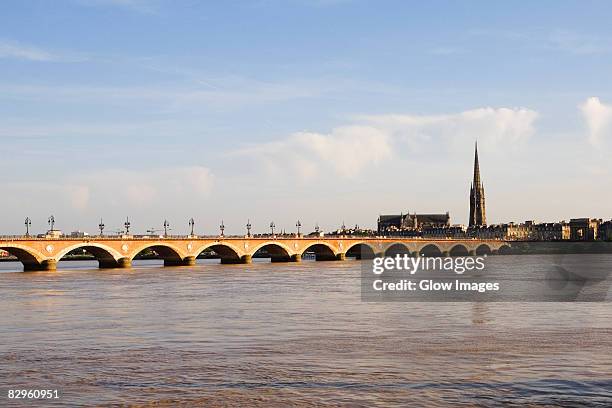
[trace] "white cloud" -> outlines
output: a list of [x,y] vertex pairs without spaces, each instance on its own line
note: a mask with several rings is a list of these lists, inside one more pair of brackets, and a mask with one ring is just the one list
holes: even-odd
[[358,123],[333,129],[329,134],[309,132],[294,133],[283,139],[239,150],[233,153],[246,157],[251,157],[262,163],[267,172],[278,177],[285,175],[296,175],[304,182],[330,173],[345,178],[352,178],[362,173],[367,168],[392,159],[394,149],[402,151],[401,158],[411,160],[427,148],[438,151],[442,148],[452,151],[457,151],[459,147],[471,149],[473,140],[477,140],[492,150],[504,150],[527,140],[534,132],[534,122],[538,115],[535,111],[523,108],[481,108],[453,114],[441,115],[413,115],[401,114],[362,116],[357,118]]
[[7,58],[28,60],[35,61],[52,61],[58,57],[51,53],[36,47],[30,46],[7,40],[0,40],[0,58]]
[[610,136],[612,133],[612,106],[604,104],[596,97],[590,97],[582,104],[579,107],[587,124],[589,131],[589,141],[592,145],[597,146],[601,145],[605,138]]
[[399,114],[364,116],[360,118],[376,127],[387,131],[392,135],[413,144],[439,141],[454,144],[478,140],[491,147],[512,145],[527,140],[534,132],[534,123],[538,116],[538,112],[524,108],[496,108],[486,107],[453,114],[431,115],[419,115]]
[[378,129],[368,126],[346,126],[333,129],[331,133],[325,134],[310,132],[303,132],[292,134],[285,140],[271,142],[240,150],[234,153],[239,155],[253,157],[261,161],[269,172],[278,175],[291,171],[303,180],[310,180],[319,175],[331,172],[336,175],[346,178],[351,178],[357,175],[367,166],[378,163],[391,156],[391,148],[388,134]]

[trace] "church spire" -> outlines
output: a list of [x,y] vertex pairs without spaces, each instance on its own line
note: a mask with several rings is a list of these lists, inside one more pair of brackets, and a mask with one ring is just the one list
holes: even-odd
[[474,166],[474,170],[473,183],[474,187],[479,188],[481,185],[480,170],[479,166],[478,149],[477,140],[475,143],[475,149]]
[[486,225],[485,199],[484,194],[484,187],[481,181],[479,162],[477,141],[475,144],[474,165],[474,172],[470,190],[470,207],[469,226],[482,226]]

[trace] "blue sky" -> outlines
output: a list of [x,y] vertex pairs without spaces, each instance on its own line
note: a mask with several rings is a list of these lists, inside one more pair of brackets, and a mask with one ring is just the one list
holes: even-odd
[[44,230],[46,218],[53,213],[62,229],[94,231],[100,216],[113,228],[129,215],[138,231],[161,224],[167,217],[178,232],[186,232],[189,217],[195,216],[200,233],[214,233],[223,218],[229,233],[241,233],[248,217],[259,231],[272,221],[290,231],[298,217],[309,230],[317,222],[328,230],[345,223],[373,226],[378,213],[450,211],[454,223],[466,222],[473,142],[479,140],[490,222],[567,219],[580,216],[611,217],[612,148],[612,31],[609,21],[612,5],[603,1],[478,2],[321,0],[212,2],[147,0],[73,0],[69,1],[4,1],[0,15],[0,174],[4,197],[0,202],[2,232],[18,233],[25,215],[33,218],[36,230]]

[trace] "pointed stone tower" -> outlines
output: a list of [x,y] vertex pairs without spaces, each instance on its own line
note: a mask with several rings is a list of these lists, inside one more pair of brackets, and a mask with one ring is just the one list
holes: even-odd
[[482,226],[486,225],[485,197],[484,188],[481,182],[478,155],[477,143],[476,141],[475,150],[474,169],[473,180],[470,192],[470,207],[469,226]]

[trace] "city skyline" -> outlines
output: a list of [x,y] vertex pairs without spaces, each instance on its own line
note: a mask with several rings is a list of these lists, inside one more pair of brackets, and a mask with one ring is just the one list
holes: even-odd
[[94,232],[101,216],[112,230],[130,216],[137,231],[160,226],[164,219],[187,232],[187,219],[194,217],[202,231],[213,232],[223,218],[229,234],[242,234],[248,218],[256,231],[267,231],[270,220],[289,231],[299,218],[310,231],[316,223],[328,231],[345,224],[374,228],[376,215],[409,210],[419,212],[450,212],[453,224],[469,224],[467,207],[473,142],[477,138],[487,197],[487,223],[551,221],[582,217],[609,219],[612,124],[612,87],[606,79],[612,66],[612,32],[606,20],[610,6],[599,2],[588,8],[573,2],[560,7],[551,2],[519,7],[481,2],[478,7],[445,2],[406,5],[399,1],[375,5],[360,1],[237,2],[232,6],[143,1],[76,0],[52,3],[7,2],[0,20],[0,144],[0,181],[3,191],[1,227],[5,233],[22,234],[24,217],[30,217],[35,231],[43,232],[48,216],[54,213],[62,229]]

